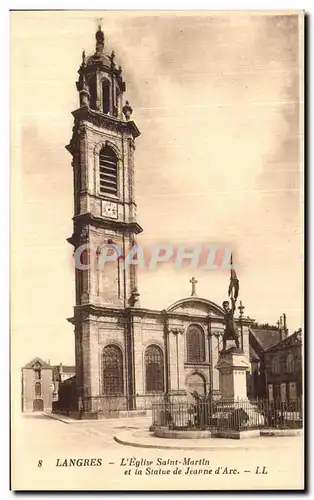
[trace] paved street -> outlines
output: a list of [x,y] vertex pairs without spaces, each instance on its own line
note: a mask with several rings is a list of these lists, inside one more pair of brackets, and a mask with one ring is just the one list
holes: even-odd
[[[302,487],[303,454],[301,437],[276,437],[256,438],[240,441],[218,439],[208,440],[214,448],[209,450],[171,450],[139,448],[121,445],[115,442],[113,437],[125,433],[130,429],[139,432],[149,426],[151,418],[129,418],[67,424],[40,414],[16,416],[13,424],[15,432],[12,436],[12,472],[14,489],[161,489],[193,488],[198,489],[298,488]],[[173,474],[176,466],[180,462],[181,474]],[[96,461],[91,462],[92,458],[101,460],[101,465],[95,465]],[[137,460],[137,464],[129,463],[132,457]],[[73,466],[73,459],[83,459]],[[134,472],[142,469],[142,476]],[[156,462],[159,457],[161,466]],[[195,460],[207,462],[197,462],[193,466]],[[219,473],[214,473],[220,466]],[[168,445],[171,441],[164,439]],[[190,463],[192,467],[185,466]]]

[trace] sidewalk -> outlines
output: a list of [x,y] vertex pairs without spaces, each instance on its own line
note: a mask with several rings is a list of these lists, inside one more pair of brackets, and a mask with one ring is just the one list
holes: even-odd
[[148,429],[151,424],[151,416],[135,416],[131,417],[109,418],[90,420],[92,419],[82,419],[80,420],[57,414],[44,412],[41,414],[48,418],[50,418],[59,421],[66,424],[76,425],[80,425],[84,424],[92,427],[95,425],[100,426],[101,424],[107,428],[113,428],[119,429],[123,428],[132,429]]

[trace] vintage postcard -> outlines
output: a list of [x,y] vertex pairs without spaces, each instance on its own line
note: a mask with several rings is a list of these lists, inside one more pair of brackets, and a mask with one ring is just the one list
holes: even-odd
[[13,490],[300,490],[304,489],[303,410],[303,157],[304,13],[299,11],[11,11],[11,227],[12,240],[11,311],[11,457]]

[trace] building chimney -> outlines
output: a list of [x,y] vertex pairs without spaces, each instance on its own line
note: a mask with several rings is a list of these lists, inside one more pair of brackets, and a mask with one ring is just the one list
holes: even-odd
[[287,314],[283,313],[283,325],[284,337],[286,338],[288,335],[288,331],[286,323],[286,315]]
[[279,336],[279,341],[281,342],[283,339],[283,319],[281,315],[280,318],[277,324],[278,324]]

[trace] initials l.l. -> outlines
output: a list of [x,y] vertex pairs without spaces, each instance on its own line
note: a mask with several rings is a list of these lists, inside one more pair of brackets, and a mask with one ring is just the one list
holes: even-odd
[[268,474],[267,469],[266,471],[266,466],[263,466],[263,467],[261,471],[259,466],[257,466],[255,474]]

